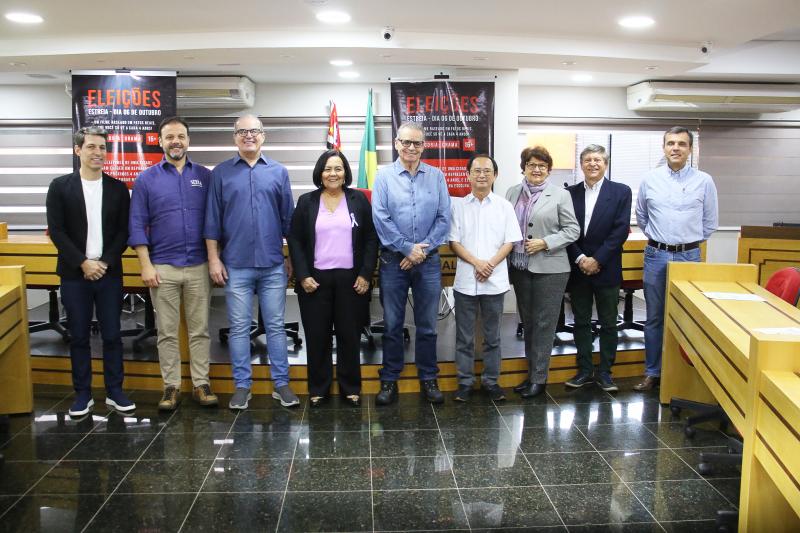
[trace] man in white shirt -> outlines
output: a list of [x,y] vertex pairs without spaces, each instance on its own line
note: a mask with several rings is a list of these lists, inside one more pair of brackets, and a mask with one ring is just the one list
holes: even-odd
[[122,391],[124,375],[120,326],[120,316],[122,304],[122,255],[127,247],[130,196],[126,186],[120,181],[102,172],[106,156],[107,131],[97,127],[81,128],[74,136],[74,152],[80,160],[79,170],[53,180],[48,190],[46,204],[48,227],[51,239],[58,251],[57,273],[60,277],[62,302],[66,310],[70,334],[70,351],[75,399],[69,410],[70,416],[78,417],[88,414],[94,406],[91,389],[92,376],[90,342],[91,317],[96,313],[103,342],[103,368],[107,407],[129,414],[136,406]]
[[497,383],[500,367],[500,321],[502,316],[504,295],[510,288],[505,258],[511,251],[514,243],[523,240],[512,204],[491,191],[497,176],[498,165],[488,154],[477,154],[470,159],[466,167],[472,192],[459,201],[453,201],[449,239],[451,248],[458,258],[454,285],[456,329],[456,364],[458,372],[459,387],[454,397],[456,401],[468,401],[474,382],[474,340],[476,316],[480,308],[484,339],[482,385],[493,401],[505,400],[504,390]]

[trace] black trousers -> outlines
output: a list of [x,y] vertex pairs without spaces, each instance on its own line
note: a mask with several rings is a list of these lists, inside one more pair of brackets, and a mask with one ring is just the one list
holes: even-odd
[[330,270],[312,270],[312,276],[319,284],[317,290],[309,294],[300,287],[298,289],[298,301],[305,334],[308,362],[308,388],[310,396],[323,396],[328,395],[333,379],[332,347],[331,343],[332,333],[335,327],[337,354],[337,379],[340,394],[345,395],[360,394],[361,384],[360,361],[360,342],[361,330],[365,322],[368,305],[368,295],[358,295],[353,288],[357,275],[356,269],[332,269]]

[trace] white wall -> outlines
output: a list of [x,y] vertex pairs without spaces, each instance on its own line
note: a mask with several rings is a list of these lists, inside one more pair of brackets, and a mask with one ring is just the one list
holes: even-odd
[[[715,119],[714,114],[670,113],[640,113],[628,110],[626,102],[626,87],[566,87],[544,86],[520,86],[519,91],[519,115],[537,117],[600,118],[628,119],[637,118],[659,118],[678,117]],[[758,115],[743,115],[739,118],[750,120],[800,121],[800,110],[790,112]],[[729,114],[721,114],[722,118],[735,118]]]
[[0,85],[0,119],[67,119],[71,117],[71,99],[66,93],[62,85]]

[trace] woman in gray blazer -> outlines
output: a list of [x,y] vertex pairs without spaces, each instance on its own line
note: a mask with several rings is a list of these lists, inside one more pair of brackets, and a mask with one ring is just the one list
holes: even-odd
[[580,231],[569,192],[548,178],[554,161],[545,147],[538,146],[522,150],[520,165],[524,175],[522,182],[507,191],[506,197],[514,207],[524,240],[515,244],[509,257],[510,267],[509,271],[524,329],[525,354],[528,361],[528,378],[513,389],[524,398],[536,397],[545,391],[551,353],[562,300],[571,271],[566,246],[578,239]]

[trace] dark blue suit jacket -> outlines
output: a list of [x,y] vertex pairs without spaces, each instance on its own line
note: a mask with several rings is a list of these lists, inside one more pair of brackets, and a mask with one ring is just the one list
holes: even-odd
[[[575,214],[579,222],[581,231],[579,239],[568,246],[567,250],[572,269],[570,283],[586,279],[596,286],[617,286],[622,284],[622,266],[621,257],[623,244],[627,240],[630,230],[631,205],[632,191],[627,185],[611,181],[606,179],[601,188],[588,228],[584,227],[585,201],[585,189],[583,181],[568,188],[572,198]],[[574,262],[582,254],[595,258],[600,264],[600,270],[596,275],[585,276]]]

